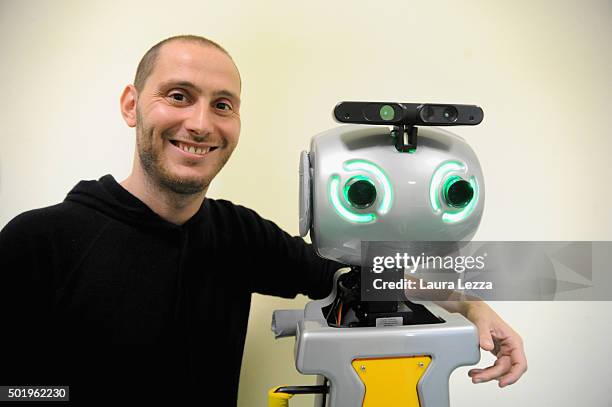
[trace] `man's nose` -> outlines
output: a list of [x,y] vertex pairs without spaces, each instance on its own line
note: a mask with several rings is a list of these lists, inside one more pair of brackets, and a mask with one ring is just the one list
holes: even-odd
[[204,102],[193,105],[191,113],[185,122],[186,130],[193,136],[201,136],[203,137],[209,135],[212,131],[212,121],[213,119],[211,110],[207,103]]

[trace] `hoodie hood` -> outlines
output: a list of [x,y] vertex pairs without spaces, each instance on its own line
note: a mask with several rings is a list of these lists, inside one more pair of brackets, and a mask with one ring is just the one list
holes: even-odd
[[182,229],[191,225],[202,222],[205,209],[208,205],[208,199],[205,199],[198,211],[184,225],[176,225],[162,218],[139,199],[130,193],[117,182],[112,175],[108,174],[97,180],[80,181],[67,195],[64,200],[78,203],[94,209],[124,223],[132,224],[137,226],[158,229]]

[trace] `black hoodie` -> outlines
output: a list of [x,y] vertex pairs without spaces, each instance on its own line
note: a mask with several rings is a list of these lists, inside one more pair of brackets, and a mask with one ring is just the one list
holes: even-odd
[[[301,238],[292,237],[251,210],[224,200],[206,199],[196,214],[181,226],[167,222],[117,183],[110,174],[97,181],[80,181],[60,204],[23,213],[7,224],[0,234],[0,313],[3,359],[0,363],[0,385],[70,385],[70,398],[75,401],[95,400],[200,399],[200,405],[235,405],[251,298],[253,292],[290,298],[299,293],[320,299],[330,292],[333,273],[341,265],[319,258]],[[221,401],[213,404],[210,398],[213,392]]]

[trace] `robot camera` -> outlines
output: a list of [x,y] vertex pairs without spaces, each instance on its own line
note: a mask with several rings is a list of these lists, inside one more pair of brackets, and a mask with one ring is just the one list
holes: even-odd
[[479,106],[455,104],[430,104],[375,102],[363,102],[345,101],[338,104],[334,110],[334,117],[338,122],[345,123],[403,126],[445,126],[468,125],[478,125],[483,119],[483,111]]

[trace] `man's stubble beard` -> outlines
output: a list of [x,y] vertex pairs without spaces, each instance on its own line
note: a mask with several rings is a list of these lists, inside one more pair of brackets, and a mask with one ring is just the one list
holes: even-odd
[[[168,190],[180,195],[192,195],[201,193],[208,188],[211,181],[225,164],[229,158],[231,152],[223,158],[220,167],[210,177],[204,176],[200,178],[181,178],[171,173],[163,164],[160,156],[162,151],[156,151],[154,147],[154,132],[152,128],[144,127],[142,117],[137,108],[137,123],[136,127],[137,139],[137,149],[141,166],[149,180],[153,182],[155,186],[163,190]],[[162,132],[162,141],[166,140],[171,136],[166,132]]]

